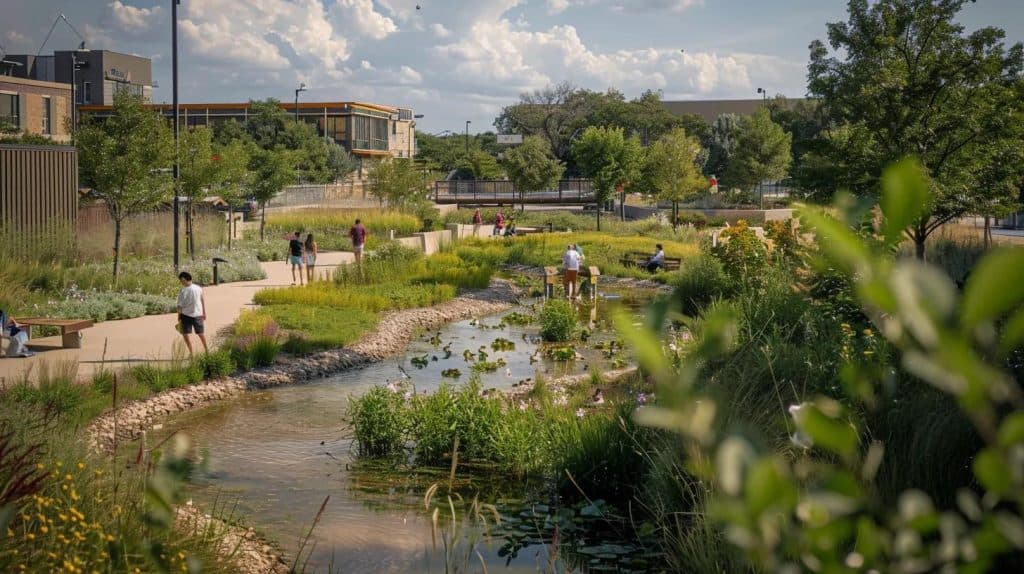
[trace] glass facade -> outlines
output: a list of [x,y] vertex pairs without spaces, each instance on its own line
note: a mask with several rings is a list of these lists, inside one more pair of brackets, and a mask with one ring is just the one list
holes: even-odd
[[16,127],[20,126],[19,96],[15,94],[0,93],[0,124],[4,124]]
[[350,116],[354,127],[353,132],[352,149],[360,150],[385,151],[389,150],[388,119],[384,118],[361,115]]
[[42,99],[42,134],[47,135],[52,135],[52,115],[53,109],[51,97],[44,96]]

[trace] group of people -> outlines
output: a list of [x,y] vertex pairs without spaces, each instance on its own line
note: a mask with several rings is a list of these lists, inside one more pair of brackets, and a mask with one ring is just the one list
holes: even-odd
[[[506,228],[506,220],[501,210],[498,210],[495,216],[492,236],[498,236],[513,237],[516,233],[516,225],[515,220],[510,218]],[[483,223],[482,215],[480,209],[476,209],[473,216],[474,234],[476,235],[480,227]]]
[[[315,269],[318,253],[318,246],[312,233],[307,234],[305,241],[301,241],[301,232],[297,231],[291,236],[285,238],[289,240],[287,263],[291,266],[292,278],[292,285],[314,282],[315,277]],[[351,240],[356,264],[361,264],[366,241],[368,236],[368,231],[362,223],[360,219],[356,219],[349,231],[349,236]],[[305,266],[305,275],[302,271]]]

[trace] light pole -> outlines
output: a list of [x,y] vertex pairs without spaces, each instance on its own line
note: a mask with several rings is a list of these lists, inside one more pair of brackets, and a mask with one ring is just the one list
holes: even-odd
[[760,87],[758,88],[757,89],[757,93],[762,94],[763,102],[763,103],[767,104],[767,91]]
[[173,168],[174,188],[174,195],[172,203],[173,211],[173,263],[175,271],[179,269],[180,255],[179,247],[180,213],[179,197],[180,193],[180,162],[178,144],[179,146],[179,103],[178,80],[178,58],[177,39],[178,25],[177,10],[180,0],[171,0],[172,6],[172,78],[173,112],[174,162]]
[[471,124],[471,120],[466,120],[465,125],[465,147],[467,156],[468,156],[470,147],[469,144],[469,125]]
[[89,62],[77,59],[77,51],[73,51],[71,55],[72,59],[72,136],[74,137],[77,132],[77,123],[78,119],[77,110],[78,101],[77,92],[77,85],[76,72],[87,66]]
[[294,111],[295,121],[298,122],[299,118],[299,112],[298,105],[299,93],[305,91],[306,91],[306,86],[304,83],[300,83],[300,85],[295,91],[295,107]]

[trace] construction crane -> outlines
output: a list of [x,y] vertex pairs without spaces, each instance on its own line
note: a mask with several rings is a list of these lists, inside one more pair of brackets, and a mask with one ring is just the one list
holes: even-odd
[[36,56],[37,58],[41,56],[42,52],[55,29],[56,25],[63,20],[72,31],[78,36],[81,41],[78,47],[78,50],[84,50],[86,45],[86,40],[82,34],[77,30],[64,13],[59,12],[52,25],[47,35],[39,49]]

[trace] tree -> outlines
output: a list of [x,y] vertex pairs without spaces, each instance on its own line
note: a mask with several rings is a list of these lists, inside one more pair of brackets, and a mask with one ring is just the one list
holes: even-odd
[[218,176],[213,189],[219,197],[227,203],[229,209],[228,234],[228,248],[231,249],[234,235],[234,221],[233,212],[235,207],[239,205],[246,199],[250,182],[252,178],[249,170],[250,154],[258,149],[252,142],[244,139],[237,139],[216,147],[216,154],[219,158],[218,165]]
[[171,180],[167,173],[174,160],[173,141],[169,126],[157,113],[143,108],[142,97],[122,92],[115,95],[113,115],[102,122],[85,118],[77,133],[76,139],[79,152],[80,181],[94,189],[97,195],[103,199],[114,226],[113,257],[113,276],[116,282],[119,272],[121,233],[122,225],[126,218],[154,208],[170,198],[172,193]]
[[676,128],[658,139],[647,151],[644,163],[643,172],[645,187],[655,195],[659,200],[671,202],[673,206],[672,215],[672,225],[676,228],[678,221],[678,204],[696,195],[707,187],[707,183],[702,173],[700,164],[703,151],[697,138],[689,135],[681,128]]
[[406,159],[386,158],[375,163],[371,168],[368,175],[370,186],[370,193],[380,201],[396,209],[412,211],[420,209],[425,202],[429,202],[429,195],[428,190],[423,180],[423,175],[417,171],[412,161]]
[[359,166],[358,161],[342,146],[329,138],[325,138],[328,150],[327,165],[333,181],[341,180],[357,170]]
[[555,157],[564,161],[571,160],[573,135],[579,133],[588,125],[587,118],[596,107],[595,100],[598,95],[591,91],[578,89],[570,83],[565,82],[554,86],[549,86],[531,93],[522,94],[518,103],[505,107],[493,123],[500,133],[517,133],[525,136],[536,135],[547,140]]
[[556,186],[564,171],[564,164],[553,157],[549,146],[545,140],[537,136],[531,136],[524,139],[523,143],[511,149],[505,153],[501,163],[513,185],[514,189],[519,192],[522,200],[527,192],[544,190]]
[[643,156],[643,149],[636,137],[627,138],[622,128],[608,128],[590,127],[572,144],[572,153],[582,173],[591,179],[597,205],[597,226],[600,231],[600,213],[605,204],[612,200],[617,189],[637,181]]
[[195,260],[195,247],[194,226],[195,204],[205,198],[210,190],[217,182],[220,172],[219,158],[213,150],[213,133],[207,127],[197,127],[179,133],[179,191],[181,195],[188,198],[185,221],[186,246],[191,258]]
[[730,159],[736,144],[736,137],[740,116],[733,114],[721,114],[709,128],[708,160],[705,166],[705,174],[722,178],[725,174]]
[[468,155],[463,154],[462,158],[459,161],[457,167],[469,174],[475,179],[498,179],[505,176],[495,157],[489,153],[480,149],[471,149]]
[[250,188],[252,196],[258,204],[261,212],[260,231],[260,237],[261,241],[265,240],[265,212],[267,203],[279,194],[286,186],[294,184],[296,180],[295,157],[296,153],[282,148],[275,149],[258,149],[250,155],[249,166],[252,176]]
[[739,118],[735,135],[735,146],[729,159],[725,175],[728,183],[743,188],[748,188],[767,180],[777,180],[785,177],[792,162],[791,150],[792,136],[771,120],[769,110],[762,108],[753,114]]
[[871,145],[842,146],[849,139],[830,139],[823,157],[866,166],[869,175],[850,190],[861,195],[877,195],[883,166],[907,156],[916,156],[926,172],[933,199],[928,210],[907,227],[907,235],[914,241],[917,257],[923,258],[926,239],[944,223],[978,209],[982,191],[977,183],[983,171],[997,159],[990,150],[1021,143],[1011,124],[1024,106],[1021,73],[1024,63],[1024,47],[1019,43],[1005,47],[1003,30],[987,26],[967,35],[956,19],[967,0],[854,0],[849,3],[849,21],[828,24],[828,41],[833,53],[819,40],[810,45],[809,94],[821,99],[828,122],[865,135],[853,140],[857,144],[870,137]]

